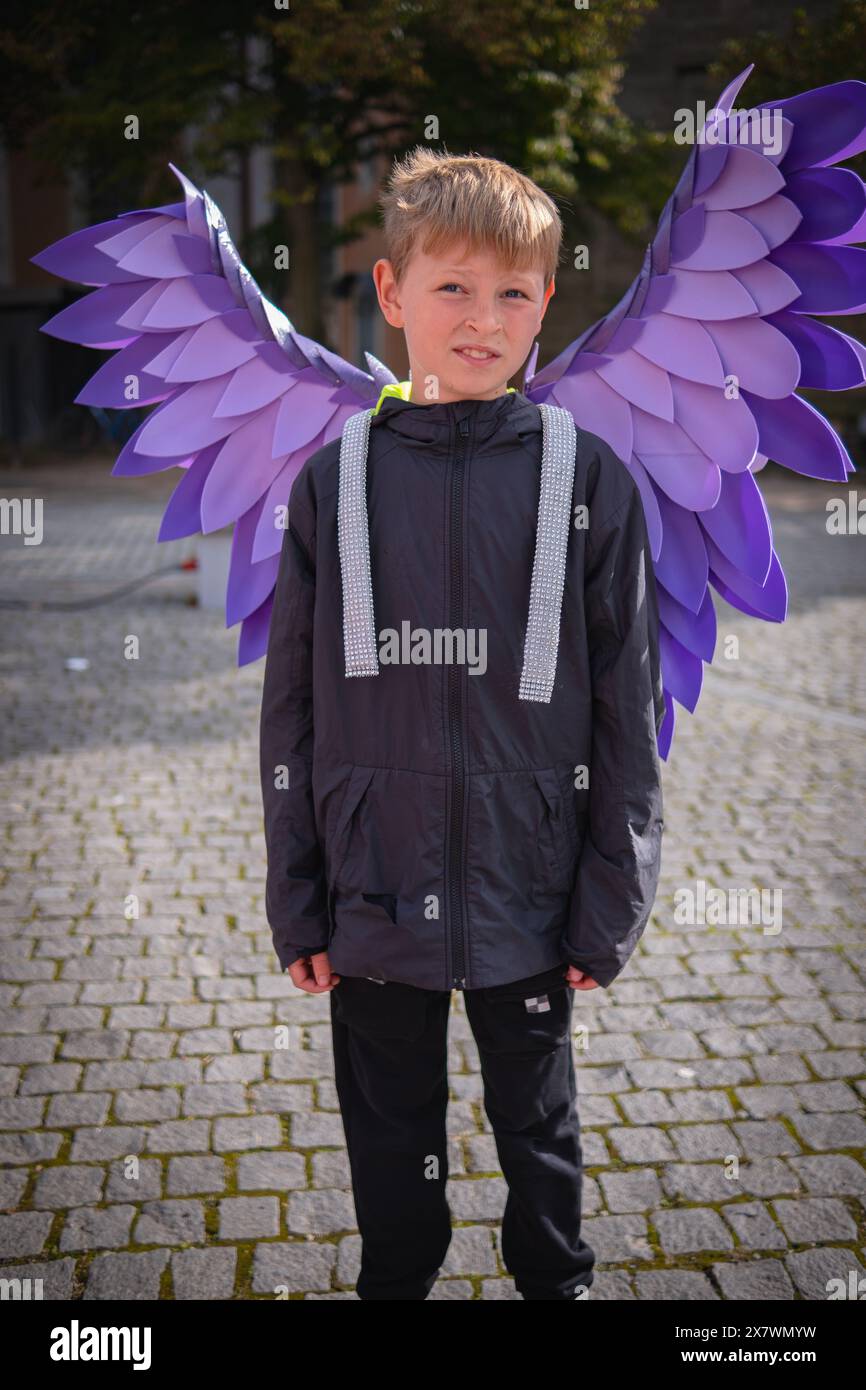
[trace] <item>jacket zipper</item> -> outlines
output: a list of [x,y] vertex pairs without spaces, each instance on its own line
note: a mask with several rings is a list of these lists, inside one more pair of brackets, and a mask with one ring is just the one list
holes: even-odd
[[[465,774],[463,750],[462,671],[460,664],[452,663],[448,672],[448,708],[452,774],[452,793],[449,835],[449,918],[451,925],[452,963],[452,988],[466,989],[466,970],[462,904],[463,873],[462,854],[464,790]],[[469,431],[468,419],[458,421],[457,449],[452,467],[450,498],[450,612],[449,625],[453,631],[461,627],[463,620],[464,587],[463,578],[463,490],[466,442]]]

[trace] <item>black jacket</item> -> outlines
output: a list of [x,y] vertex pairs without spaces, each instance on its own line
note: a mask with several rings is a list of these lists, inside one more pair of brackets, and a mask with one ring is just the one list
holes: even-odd
[[[309,457],[292,486],[269,631],[260,725],[261,774],[267,851],[266,912],[282,968],[312,951],[328,949],[333,971],[438,989],[490,987],[573,961],[605,987],[622,971],[645,927],[657,889],[663,821],[657,735],[664,713],[659,663],[656,589],[640,493],[626,468],[601,438],[578,428],[572,500],[576,524],[569,526],[555,680],[549,704],[518,699],[539,508],[542,446],[541,410],[518,391],[495,398],[423,405],[387,396],[370,422],[366,480],[370,564],[380,667],[373,677],[346,678],[343,592],[338,542],[339,438]],[[457,629],[476,633],[463,662],[404,660],[413,631]],[[404,635],[387,665],[383,629]]]

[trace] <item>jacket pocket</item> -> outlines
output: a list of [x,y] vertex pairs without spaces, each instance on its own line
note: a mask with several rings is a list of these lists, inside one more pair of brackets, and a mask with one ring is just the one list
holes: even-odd
[[[421,883],[439,888],[443,842],[445,783],[443,778],[397,768],[355,768],[337,824],[332,880],[339,890],[374,896],[411,896]],[[387,916],[384,906],[377,906],[376,911]]]
[[338,883],[351,840],[353,822],[365,794],[376,771],[375,767],[354,766],[349,776],[328,849],[329,871],[328,877],[332,888]]
[[575,838],[573,834],[573,821],[569,814],[568,799],[563,790],[557,770],[553,768],[532,770],[536,785],[543,800],[544,810],[540,833],[540,841],[549,847],[551,874],[549,885],[552,891],[569,891],[575,863]]
[[467,890],[478,949],[496,951],[499,956],[519,968],[526,958],[519,941],[528,934],[539,936],[552,935],[554,917],[564,912],[576,862],[576,833],[565,809],[564,772],[553,767],[473,773],[470,779],[467,848]]
[[446,825],[446,777],[391,767],[353,767],[329,839],[329,899],[334,970],[343,976],[374,977],[393,983],[412,981],[427,988],[441,988],[446,975],[443,867]]

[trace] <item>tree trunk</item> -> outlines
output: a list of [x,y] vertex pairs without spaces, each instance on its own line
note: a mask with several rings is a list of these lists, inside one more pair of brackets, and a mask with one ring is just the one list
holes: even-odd
[[325,333],[321,299],[321,266],[317,217],[316,185],[301,161],[291,155],[274,163],[278,188],[290,197],[285,212],[285,224],[288,233],[289,269],[286,279],[286,293],[279,304],[298,331],[322,343]]

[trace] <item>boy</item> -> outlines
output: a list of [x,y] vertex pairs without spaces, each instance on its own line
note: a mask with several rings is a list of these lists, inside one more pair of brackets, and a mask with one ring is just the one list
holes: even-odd
[[261,718],[261,771],[268,859],[266,909],[280,963],[302,991],[330,994],[335,1070],[362,1247],[357,1293],[362,1300],[427,1298],[452,1238],[446,1186],[447,1026],[452,989],[461,989],[481,1063],[484,1098],[508,1192],[502,1227],[502,1258],[524,1300],[584,1298],[593,1280],[594,1252],[580,1235],[582,1162],[571,1037],[572,990],[605,987],[621,972],[646,925],[657,886],[663,818],[656,736],[663,717],[656,592],[641,499],[628,471],[599,437],[575,428],[567,412],[537,406],[507,384],[526,361],[553,291],[563,229],[555,205],[531,180],[498,160],[435,153],[421,147],[395,166],[383,203],[387,256],[373,270],[381,312],[406,335],[411,381],[383,389],[374,413],[352,416],[342,436],[310,456],[293,485],[269,632]]

